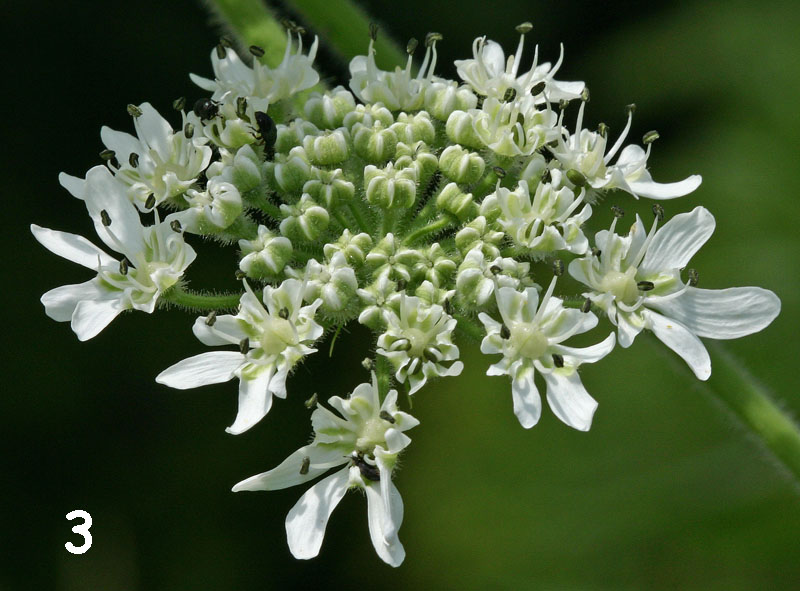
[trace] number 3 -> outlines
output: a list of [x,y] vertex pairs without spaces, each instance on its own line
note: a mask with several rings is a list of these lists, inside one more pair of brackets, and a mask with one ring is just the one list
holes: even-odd
[[77,547],[70,542],[65,543],[65,547],[71,554],[82,554],[89,550],[92,544],[92,536],[89,530],[92,525],[92,517],[87,511],[81,510],[73,510],[66,515],[66,519],[70,521],[80,518],[84,519],[84,523],[76,525],[72,528],[72,532],[81,535],[84,539],[84,543]]

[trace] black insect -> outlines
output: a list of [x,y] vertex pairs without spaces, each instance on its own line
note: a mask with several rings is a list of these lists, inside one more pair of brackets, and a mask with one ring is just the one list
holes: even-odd
[[202,120],[212,119],[218,114],[219,108],[218,104],[209,98],[200,98],[193,104],[193,112]]
[[277,128],[273,119],[264,112],[255,112],[255,118],[262,141],[264,142],[265,152],[269,157],[271,159],[274,155],[274,148],[277,137]]
[[362,477],[375,482],[380,481],[380,473],[378,467],[371,464],[367,463],[362,454],[357,454],[352,457],[354,463],[360,470]]

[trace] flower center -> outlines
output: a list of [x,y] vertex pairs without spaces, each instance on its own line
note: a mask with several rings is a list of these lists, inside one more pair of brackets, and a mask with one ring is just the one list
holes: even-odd
[[379,444],[385,444],[385,433],[389,425],[385,420],[378,418],[371,418],[364,423],[361,429],[358,437],[356,441],[356,448],[364,453],[372,454],[375,446]]
[[634,304],[637,300],[639,296],[639,291],[635,280],[633,274],[624,273],[617,271],[608,271],[600,283],[600,290],[613,294],[617,300],[628,305]]
[[410,328],[404,331],[404,335],[408,340],[410,347],[408,353],[410,357],[421,357],[425,348],[429,341],[428,335],[420,329],[414,328]]
[[279,317],[268,319],[263,325],[263,330],[260,341],[262,350],[268,355],[275,355],[280,353],[285,350],[288,346],[297,344],[297,340],[294,328],[288,320]]
[[542,356],[547,349],[549,342],[546,336],[532,324],[528,323],[518,323],[511,329],[510,342],[521,355],[530,359],[536,359]]

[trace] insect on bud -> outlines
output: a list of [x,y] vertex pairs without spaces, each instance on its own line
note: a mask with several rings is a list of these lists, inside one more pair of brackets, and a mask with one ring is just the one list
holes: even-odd
[[101,223],[102,221],[103,226],[107,227],[111,225],[112,221],[108,213],[104,208],[100,213]]
[[137,168],[139,163],[139,155],[135,153],[132,152],[129,157],[129,165],[133,168]]
[[591,307],[592,303],[591,299],[587,297],[582,304],[580,309],[582,313],[587,313],[591,311]]
[[246,338],[239,342],[239,349],[242,355],[246,355],[248,352],[250,348],[250,342],[249,338],[246,337]]
[[208,315],[206,318],[205,323],[207,326],[211,327],[215,324],[217,317],[216,311],[212,310]]
[[510,338],[511,334],[509,329],[504,323],[501,327],[500,334],[501,338],[506,339]]
[[127,107],[127,111],[129,115],[135,118],[136,118],[140,117],[143,113],[142,109],[141,108],[137,106],[132,104],[128,104]]
[[625,215],[625,211],[620,207],[614,204],[611,208],[613,214],[615,218],[619,219],[621,218]]
[[520,24],[515,27],[515,31],[521,34],[526,34],[532,30],[533,26],[531,22],[526,21]]
[[687,271],[688,275],[688,284],[693,287],[697,285],[699,280],[699,274],[697,270],[692,268]]
[[660,222],[663,220],[664,216],[664,207],[659,204],[654,204],[652,207],[653,214],[656,219]]
[[185,104],[186,100],[185,97],[181,96],[173,101],[172,104],[173,109],[177,111],[183,111]]
[[644,133],[643,140],[643,145],[647,145],[651,144],[658,139],[660,136],[658,132],[654,130]]
[[182,231],[182,226],[179,220],[176,219],[176,220],[171,221],[170,226],[173,231],[177,233],[181,233]]
[[151,210],[155,207],[156,203],[156,199],[154,194],[151,193],[147,198],[145,202],[145,208],[149,210]]
[[555,259],[552,264],[553,272],[556,277],[560,277],[564,274],[565,266],[564,261],[560,259]]
[[315,407],[317,405],[318,397],[316,393],[314,393],[310,398],[305,401],[304,400],[304,405],[307,409],[311,409]]
[[408,55],[413,55],[413,54],[418,46],[418,41],[417,39],[412,37],[408,42],[406,47],[406,51]]
[[263,57],[265,53],[265,50],[261,47],[256,45],[252,45],[249,47],[249,51],[254,57],[259,58]]
[[288,319],[290,314],[288,308],[284,308],[286,307],[280,309],[278,316],[283,319]]
[[546,83],[547,82],[543,81],[538,83],[531,88],[530,94],[533,96],[540,94],[545,90],[546,86]]
[[299,472],[301,475],[305,475],[308,473],[310,465],[310,457],[307,456],[303,458],[301,466]]
[[129,261],[124,256],[121,261],[119,263],[119,273],[123,275],[127,275],[129,268]]
[[567,179],[577,187],[582,187],[586,185],[587,181],[586,177],[580,172],[574,169],[571,169],[566,172]]
[[556,368],[563,368],[564,366],[564,357],[558,354],[552,354],[553,362]]
[[396,422],[394,418],[388,411],[384,410],[382,410],[379,415],[380,418],[392,424]]
[[653,282],[644,280],[645,281],[640,281],[637,283],[637,287],[640,291],[645,292],[653,290],[655,286]]

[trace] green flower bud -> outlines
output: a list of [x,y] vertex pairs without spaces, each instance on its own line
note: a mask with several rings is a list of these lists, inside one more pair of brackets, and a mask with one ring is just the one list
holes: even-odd
[[485,167],[485,163],[479,154],[464,149],[457,145],[451,145],[446,148],[439,157],[439,166],[444,174],[450,179],[458,183],[466,185],[472,184],[476,182],[482,177]]
[[291,241],[283,236],[278,236],[261,224],[258,229],[258,237],[252,241],[244,240],[239,240],[239,246],[244,256],[239,264],[239,269],[251,278],[272,278],[280,276],[292,257],[293,251]]
[[321,131],[317,126],[310,122],[300,118],[298,118],[287,125],[277,124],[277,136],[275,144],[275,152],[285,154],[293,148],[297,146],[301,146],[305,137],[320,135]]
[[432,122],[430,116],[427,112],[422,111],[412,115],[402,112],[398,115],[397,120],[390,128],[395,131],[399,141],[412,144],[418,141],[423,141],[429,144],[434,143],[436,133]]
[[348,138],[345,134],[346,130],[338,129],[334,131],[327,131],[318,136],[308,136],[303,139],[303,147],[311,162],[316,165],[323,166],[328,166],[341,163],[349,157]]
[[322,312],[330,316],[338,317],[347,315],[347,311],[357,303],[356,292],[358,285],[354,270],[348,265],[342,252],[336,252],[328,264],[322,264],[314,259],[308,261],[305,272],[306,289],[303,296],[305,301],[312,302],[318,298],[322,299]]
[[304,194],[298,203],[292,205],[282,204],[280,208],[283,214],[288,216],[281,221],[279,229],[282,234],[293,241],[316,241],[329,224],[329,214],[324,208],[320,206],[308,195]]
[[367,162],[376,164],[385,162],[394,156],[397,143],[397,137],[394,131],[386,127],[380,122],[376,121],[371,128],[357,122],[353,127],[353,141],[355,152]]
[[481,203],[479,207],[479,214],[485,217],[488,223],[493,224],[501,216],[502,211],[498,203],[496,194],[493,193],[486,196]]
[[455,81],[441,81],[432,83],[425,91],[424,104],[426,109],[432,116],[441,121],[447,121],[450,115],[455,111],[467,111],[477,106],[477,97],[467,85],[459,86]]
[[446,122],[446,132],[448,137],[452,142],[476,149],[480,149],[484,147],[483,143],[473,127],[473,118],[471,114],[462,110],[458,110],[451,113]]
[[321,129],[334,129],[342,126],[346,115],[354,111],[356,107],[355,100],[352,94],[340,86],[339,86],[324,94],[313,94],[309,97],[304,106],[304,112],[307,119]]
[[314,178],[306,182],[303,188],[303,193],[308,193],[317,203],[324,203],[327,208],[334,208],[337,204],[349,202],[353,199],[355,192],[354,184],[345,179],[341,169],[329,170],[323,170],[312,167],[312,174]]
[[451,213],[463,221],[478,214],[478,207],[473,201],[472,193],[463,193],[456,183],[450,183],[442,189],[436,199],[436,204],[438,209]]
[[430,150],[424,142],[420,141],[410,145],[401,142],[397,144],[395,159],[395,168],[405,168],[412,167],[416,169],[418,182],[419,186],[424,186],[438,168],[438,159]]
[[547,163],[544,157],[540,153],[535,153],[531,158],[523,170],[520,175],[520,180],[525,180],[532,186],[533,186],[542,180],[544,174],[547,169]]
[[188,190],[183,197],[188,204],[188,208],[176,214],[183,228],[189,233],[202,234],[212,234],[223,230],[232,224],[244,210],[239,190],[232,184],[223,180],[221,176],[213,178],[209,181],[205,191]]
[[365,194],[368,202],[383,208],[407,208],[413,206],[416,196],[416,170],[412,168],[397,169],[390,162],[385,168],[381,169],[371,165],[365,167],[364,172]]
[[452,278],[458,268],[458,263],[451,254],[448,254],[437,242],[426,249],[417,250],[422,257],[415,261],[412,270],[412,278],[418,281],[422,281],[429,282],[436,287],[450,283]]
[[262,161],[250,145],[244,145],[239,149],[234,157],[231,169],[231,177],[234,183],[241,192],[246,192],[260,185],[262,180],[261,169]]
[[395,121],[391,111],[381,104],[371,104],[369,105],[359,105],[352,111],[345,116],[343,123],[344,127],[348,128],[352,132],[355,125],[359,123],[367,127],[372,127],[376,121],[381,123],[385,127],[390,127]]
[[493,230],[485,217],[481,215],[471,221],[455,234],[455,244],[461,254],[465,255],[471,250],[475,248],[480,248],[486,258],[494,259],[500,256],[500,251],[499,247],[504,239],[504,232]]
[[349,229],[345,229],[339,239],[333,243],[324,244],[323,251],[326,258],[331,259],[335,253],[339,252],[343,253],[348,264],[354,267],[361,267],[365,262],[367,253],[372,246],[372,238],[367,233],[361,233],[353,235]]
[[442,305],[452,298],[455,293],[455,290],[446,290],[436,286],[430,281],[423,281],[414,292],[414,295],[418,297],[424,302],[429,305]]
[[274,161],[265,163],[265,168],[272,186],[277,190],[291,194],[298,194],[304,185],[311,178],[311,166],[303,147],[294,147],[287,155],[277,154]]

